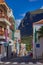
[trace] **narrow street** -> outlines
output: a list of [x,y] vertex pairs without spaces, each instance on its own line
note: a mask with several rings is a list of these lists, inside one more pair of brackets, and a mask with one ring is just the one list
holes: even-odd
[[28,56],[24,56],[26,57],[21,57],[13,58],[8,60],[0,61],[0,65],[43,65],[43,60],[34,60],[30,57]]

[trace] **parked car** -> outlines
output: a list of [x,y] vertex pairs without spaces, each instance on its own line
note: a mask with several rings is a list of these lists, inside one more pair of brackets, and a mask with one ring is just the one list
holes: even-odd
[[29,51],[28,54],[28,56],[32,57],[33,56],[33,52],[31,51]]

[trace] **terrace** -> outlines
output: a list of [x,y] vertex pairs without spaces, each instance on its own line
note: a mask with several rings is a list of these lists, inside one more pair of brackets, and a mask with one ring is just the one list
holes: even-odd
[[8,16],[4,14],[0,14],[0,21],[5,22],[9,25],[11,25],[10,21]]

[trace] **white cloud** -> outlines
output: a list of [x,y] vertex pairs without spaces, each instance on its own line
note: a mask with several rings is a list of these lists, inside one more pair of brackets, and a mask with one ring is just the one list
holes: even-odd
[[42,7],[39,9],[43,9],[43,5]]
[[22,16],[24,17],[25,15],[25,13],[19,15]]
[[36,1],[38,0],[29,0],[31,2]]
[[16,28],[18,28],[19,24],[20,26],[21,19],[16,19]]
[[19,24],[21,21],[21,19],[17,19],[16,22]]

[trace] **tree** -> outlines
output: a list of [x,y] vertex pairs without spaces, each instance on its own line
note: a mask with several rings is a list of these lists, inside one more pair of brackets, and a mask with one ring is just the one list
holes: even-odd
[[35,44],[37,41],[37,32],[35,27]]
[[42,27],[38,30],[40,31],[37,31],[38,35],[39,40],[42,36],[43,38],[43,26],[40,26]]

